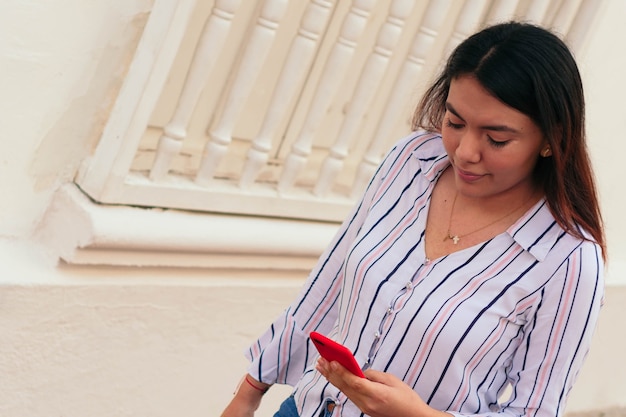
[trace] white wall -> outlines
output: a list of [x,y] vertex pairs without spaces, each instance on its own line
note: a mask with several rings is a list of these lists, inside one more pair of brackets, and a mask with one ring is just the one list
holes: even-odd
[[52,193],[59,184],[72,179],[79,163],[90,151],[99,134],[150,11],[153,0],[61,1],[34,0],[30,1],[8,0],[0,3],[0,66],[2,73],[0,80],[0,112],[3,116],[0,125],[0,187],[4,196],[12,197],[0,199],[0,236],[21,237],[30,235],[48,204]]
[[[41,267],[28,266],[34,259],[28,248],[0,244],[0,252],[10,256],[0,264],[0,417],[196,417],[217,416],[231,396],[246,367],[243,351],[295,294],[301,281],[286,275],[260,274],[253,283],[247,274],[229,275],[227,280],[201,270],[169,270],[149,268],[136,269],[63,267],[45,270]],[[271,416],[290,390],[285,386],[271,391],[258,416]],[[37,285],[17,285],[5,282],[8,275],[14,280],[38,280]]]
[[624,97],[626,97],[626,85],[624,81],[624,70],[626,63],[623,42],[626,37],[626,28],[624,24],[626,17],[626,2],[619,0],[605,0],[593,30],[593,34],[578,59],[585,85],[587,104],[587,115],[589,146],[597,176],[603,212],[606,224],[610,260],[608,282],[626,284],[626,241],[622,238],[626,233],[626,196],[624,182],[624,169],[623,156],[626,149],[626,130],[622,128],[625,119],[624,108]]
[[[153,0],[91,0],[40,1],[7,0],[0,3],[0,115],[0,221],[0,413],[3,417],[68,416],[202,416],[218,414],[246,366],[241,352],[298,290],[302,275],[255,274],[179,269],[87,268],[53,264],[29,238],[47,207],[55,188],[72,178],[78,165],[93,146],[111,105]],[[624,287],[613,284],[626,283],[626,249],[619,237],[626,234],[626,225],[620,214],[626,211],[619,167],[626,145],[621,132],[622,111],[626,88],[620,77],[626,61],[619,44],[626,38],[626,3],[619,0],[606,0],[586,49],[579,57],[587,88],[590,144],[596,167],[609,234],[610,258],[609,296],[594,349],[570,402],[573,410],[625,404],[626,370],[617,347],[624,345],[621,317],[626,297]],[[268,416],[273,406],[268,404],[259,415]],[[285,393],[271,393],[274,404]]]

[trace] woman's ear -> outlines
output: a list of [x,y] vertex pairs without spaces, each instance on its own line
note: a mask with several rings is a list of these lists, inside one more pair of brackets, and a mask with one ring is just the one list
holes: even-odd
[[[549,157],[553,155],[552,147],[550,143],[557,144],[561,143],[563,131],[562,127],[560,124],[556,126],[551,130],[554,132],[551,138],[544,136],[542,146],[540,152],[540,156],[544,158]],[[552,139],[552,141],[549,140]]]

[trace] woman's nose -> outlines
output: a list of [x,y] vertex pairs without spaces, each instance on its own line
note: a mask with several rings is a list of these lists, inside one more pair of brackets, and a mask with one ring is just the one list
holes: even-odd
[[480,161],[481,157],[481,148],[480,135],[468,129],[468,130],[461,135],[455,152],[457,159],[470,163],[476,163]]

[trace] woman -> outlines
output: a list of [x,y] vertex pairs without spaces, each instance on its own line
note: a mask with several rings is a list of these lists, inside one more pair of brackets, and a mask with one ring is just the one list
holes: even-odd
[[[457,46],[440,76],[426,93],[415,113],[415,133],[399,142],[385,158],[359,204],[349,216],[307,280],[301,294],[249,350],[250,371],[222,416],[252,416],[267,388],[275,382],[295,385],[294,395],[285,401],[276,416],[429,416],[462,415],[557,416],[563,413],[568,395],[586,356],[603,298],[602,272],[606,249],[598,201],[585,143],[583,90],[576,63],[564,43],[548,31],[532,25],[512,22],[488,27]],[[347,346],[365,370],[366,379],[353,375],[337,363],[320,359],[307,337],[314,330]]]

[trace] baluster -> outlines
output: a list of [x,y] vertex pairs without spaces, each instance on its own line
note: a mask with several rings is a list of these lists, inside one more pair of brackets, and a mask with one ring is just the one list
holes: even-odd
[[280,22],[286,10],[288,0],[266,0],[261,11],[254,29],[248,41],[233,85],[230,91],[220,119],[215,128],[208,133],[210,137],[205,147],[195,181],[200,185],[205,185],[210,182],[217,167],[225,154],[232,140],[232,133],[238,115],[252,89],[254,83],[261,67],[265,61],[272,45]]
[[604,0],[583,0],[569,29],[565,39],[574,52],[580,52],[589,32],[593,25],[592,24],[598,11]]
[[550,4],[550,0],[533,0],[529,8],[526,13],[526,20],[539,24],[543,23],[546,16],[547,11]]
[[520,0],[497,0],[492,4],[486,23],[491,24],[500,23],[511,19],[514,15],[517,9]]
[[174,114],[169,122],[164,128],[163,133],[159,140],[155,158],[149,176],[151,180],[158,181],[164,178],[169,171],[173,158],[179,154],[187,134],[187,128],[194,109],[215,63],[224,44],[231,25],[234,14],[240,4],[240,0],[218,0],[213,8],[210,16],[206,21],[192,61],[185,80]]
[[449,55],[455,47],[473,33],[475,29],[479,24],[487,4],[487,0],[467,0],[464,4],[457,21],[452,35],[451,36],[445,49],[445,55]]
[[369,56],[359,79],[346,116],[341,126],[337,140],[330,150],[322,165],[319,178],[314,188],[314,195],[323,196],[328,194],[335,179],[341,170],[348,151],[349,143],[361,121],[362,117],[376,90],[375,86],[379,85],[383,77],[394,48],[399,40],[405,21],[414,7],[414,2],[410,0],[393,0],[390,7],[390,11],[385,22],[380,29],[373,52]]
[[565,0],[559,7],[552,20],[550,27],[558,31],[562,34],[566,34],[575,17],[578,10],[581,4],[581,0]]
[[338,38],[332,49],[322,74],[302,128],[286,159],[278,185],[278,191],[285,192],[292,188],[295,181],[305,165],[311,150],[314,133],[324,117],[339,84],[343,79],[349,64],[352,58],[359,39],[364,31],[375,0],[354,0],[349,12],[343,20]]
[[407,58],[395,83],[389,100],[377,127],[376,132],[365,155],[359,165],[350,197],[357,198],[364,190],[381,161],[389,134],[397,123],[400,115],[405,114],[408,105],[409,97],[408,92],[413,90],[415,81],[419,78],[426,59],[431,52],[439,31],[443,25],[453,0],[431,0],[422,20],[422,24],[414,40]]
[[256,179],[262,168],[266,165],[273,138],[277,136],[277,129],[294,95],[300,90],[296,87],[301,84],[308,71],[315,53],[320,36],[326,25],[333,5],[332,1],[322,0],[312,0],[308,5],[301,21],[299,30],[290,47],[287,58],[271,99],[268,110],[259,133],[252,142],[247,154],[247,159],[240,178],[239,184],[240,188],[248,188]]

